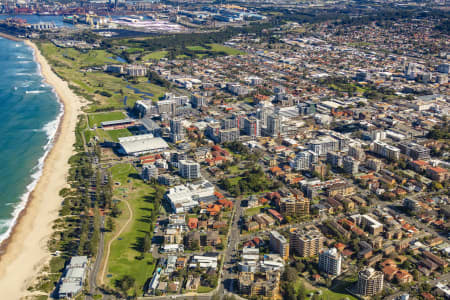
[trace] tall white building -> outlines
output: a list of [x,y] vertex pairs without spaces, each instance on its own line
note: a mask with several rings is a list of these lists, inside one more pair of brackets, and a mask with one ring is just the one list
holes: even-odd
[[341,255],[337,250],[336,248],[331,248],[319,254],[319,269],[323,271],[328,274],[335,276],[339,276],[341,273],[341,267],[342,259]]
[[187,160],[180,160],[179,163],[179,173],[181,177],[189,179],[195,179],[201,177],[200,170],[200,165],[197,163],[193,161]]

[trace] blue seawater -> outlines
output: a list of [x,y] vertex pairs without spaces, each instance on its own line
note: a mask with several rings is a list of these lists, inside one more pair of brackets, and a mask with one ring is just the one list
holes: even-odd
[[52,145],[62,114],[62,106],[59,102],[57,97],[50,86],[44,83],[43,78],[40,73],[39,65],[34,61],[33,50],[23,43],[0,38],[0,172],[1,176],[0,185],[0,242],[4,240],[9,236],[12,227],[16,222],[18,216],[25,206],[29,196],[41,174],[45,158]]

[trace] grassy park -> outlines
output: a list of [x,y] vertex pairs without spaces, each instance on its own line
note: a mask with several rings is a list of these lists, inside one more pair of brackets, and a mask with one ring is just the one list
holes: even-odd
[[94,127],[100,127],[101,123],[103,122],[116,120],[120,120],[126,118],[126,115],[121,111],[117,111],[113,112],[101,113],[90,114],[88,115],[89,123],[89,127],[93,128]]
[[[123,77],[105,73],[106,72],[90,69],[93,67],[101,67],[106,64],[117,63],[113,58],[115,54],[102,50],[79,51],[73,48],[60,48],[49,42],[37,43],[43,55],[47,58],[53,69],[59,76],[68,81],[72,90],[79,95],[90,101],[91,105],[85,110],[88,112],[98,112],[107,110],[122,109],[126,107],[132,107],[137,100],[144,98],[151,98],[155,100],[166,92],[165,88],[148,83],[146,78],[142,78],[129,80]],[[142,92],[149,93],[144,95]],[[152,93],[154,96],[147,95]]]
[[108,243],[111,239],[127,222],[130,218],[130,213],[124,200],[130,205],[132,215],[130,221],[120,236],[112,242],[106,275],[106,284],[113,288],[115,281],[126,275],[135,278],[135,287],[141,291],[146,281],[152,274],[155,266],[155,262],[152,257],[151,253],[143,253],[142,249],[144,236],[148,231],[151,235],[150,226],[150,215],[153,208],[153,198],[155,190],[138,178],[138,174],[135,168],[130,164],[119,164],[114,166],[110,170],[112,175],[114,186],[113,198],[122,200],[119,204],[122,214],[115,220],[115,230],[107,234],[105,243]]

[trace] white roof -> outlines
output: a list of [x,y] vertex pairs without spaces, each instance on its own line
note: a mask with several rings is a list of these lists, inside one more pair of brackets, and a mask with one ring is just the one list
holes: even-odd
[[163,139],[158,137],[156,138],[151,134],[143,134],[145,135],[140,135],[128,137],[119,138],[119,142],[124,150],[127,154],[132,154],[136,153],[149,152],[161,149],[167,149],[168,145]]

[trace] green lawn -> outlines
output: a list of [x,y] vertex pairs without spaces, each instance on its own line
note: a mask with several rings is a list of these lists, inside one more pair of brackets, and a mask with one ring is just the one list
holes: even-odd
[[178,55],[177,54],[176,59],[184,59],[189,58],[189,56],[184,54],[180,55]]
[[187,49],[194,51],[205,51],[209,50],[201,46],[197,45],[198,46],[186,46]]
[[[120,187],[116,187],[113,195],[117,198],[121,198],[126,195],[125,199],[129,202],[133,212],[133,217],[131,222],[118,239],[112,243],[107,274],[111,274],[111,277],[107,279],[108,284],[112,286],[115,280],[125,275],[129,275],[136,279],[136,286],[139,291],[142,291],[143,286],[148,279],[152,274],[155,267],[155,262],[152,257],[151,253],[146,253],[142,259],[138,257],[142,254],[139,250],[146,232],[149,232],[149,224],[147,220],[153,207],[152,196],[155,190],[139,179],[137,172],[131,164],[122,164],[111,167],[111,172],[114,182],[121,182]],[[127,210],[123,202],[121,207],[124,212],[129,210]],[[128,218],[128,214],[124,217]]]
[[100,71],[94,71],[88,72],[83,68],[94,66],[101,66],[112,63],[117,63],[115,60],[108,58],[116,55],[102,50],[92,50],[81,52],[72,48],[59,48],[49,42],[37,43],[42,53],[48,60],[56,74],[68,82],[72,90],[77,94],[92,102],[84,111],[91,112],[103,111],[106,109],[125,109],[124,98],[127,97],[126,106],[132,107],[137,100],[142,99],[143,95],[136,92],[128,87],[129,86],[153,93],[157,98],[164,93],[166,89],[152,84],[148,84],[146,78],[137,79],[138,83],[136,86],[132,81],[128,81],[122,77]]
[[159,60],[167,56],[168,51],[162,50],[159,51],[157,51],[151,52],[143,56],[142,56],[141,60],[143,61],[154,60]]
[[88,115],[89,123],[89,127],[93,128],[95,126],[100,127],[102,122],[108,121],[119,120],[126,118],[125,114],[124,113],[119,111],[114,111],[116,112],[99,113],[91,114]]
[[263,205],[265,206],[260,206],[246,209],[245,211],[245,215],[248,216],[252,216],[257,214],[261,212],[262,209],[270,207],[270,205]]
[[[307,287],[311,285],[309,283],[305,283],[305,288],[307,291],[307,295],[311,293],[317,294],[318,289],[319,290],[323,293],[321,295],[322,299],[331,300],[341,300],[347,298],[350,300],[357,300],[357,298],[351,295],[344,292],[344,287],[343,290],[339,289],[339,293],[326,288],[316,288],[311,286],[311,288]],[[296,283],[295,289],[298,290],[300,286],[302,281],[305,279],[299,278]],[[308,299],[312,299],[312,296],[311,298]]]
[[199,288],[197,290],[198,293],[208,293],[212,291],[213,289],[214,288],[203,286],[199,286]]
[[124,51],[131,54],[140,53],[138,52],[143,52],[144,50],[143,48],[135,47],[131,48],[129,48]]
[[209,44],[207,45],[211,47],[211,51],[220,52],[224,52],[228,55],[241,55],[246,53],[239,50],[219,44]]
[[126,129],[109,130],[105,132],[110,136],[112,141],[117,142],[118,142],[118,138],[123,137],[131,136],[132,134],[129,130],[125,128]]

